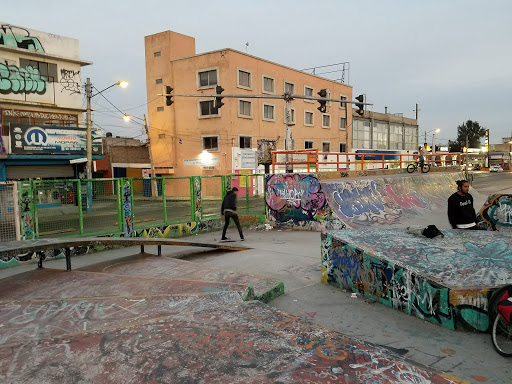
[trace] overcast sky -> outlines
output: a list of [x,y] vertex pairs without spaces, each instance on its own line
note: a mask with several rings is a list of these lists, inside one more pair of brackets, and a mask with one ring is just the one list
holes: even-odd
[[[105,94],[121,110],[141,117],[147,113],[145,79],[144,36],[168,30],[195,37],[197,53],[225,48],[245,51],[248,42],[248,53],[293,68],[300,69],[350,61],[350,84],[354,89],[354,95],[365,93],[378,112],[401,113],[406,117],[414,117],[415,103],[419,105],[420,138],[426,132],[440,127],[441,131],[435,138],[443,143],[456,137],[458,125],[470,119],[490,129],[491,143],[500,143],[502,137],[511,135],[512,125],[507,116],[512,110],[512,0],[445,0],[415,1],[411,0],[323,1],[201,1],[145,1],[91,0],[86,2],[51,0],[44,2],[37,0],[2,0],[2,21],[16,25],[78,39],[80,43],[81,58],[95,63],[83,68],[82,81],[88,77],[99,90],[121,79],[127,79],[130,84],[126,90],[113,88]],[[93,120],[105,130],[124,136],[141,136],[140,126],[125,124],[119,116],[114,119],[108,117],[113,109],[102,97],[96,97],[92,106],[97,109]]]

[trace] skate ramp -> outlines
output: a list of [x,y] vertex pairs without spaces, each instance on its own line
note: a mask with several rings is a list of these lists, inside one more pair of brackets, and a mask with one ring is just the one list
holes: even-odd
[[[359,229],[374,226],[378,228],[403,228],[413,225],[428,225],[433,224],[441,228],[451,228],[447,216],[447,198],[457,190],[456,181],[463,178],[460,173],[433,173],[433,174],[374,176],[366,178],[345,178],[325,180],[321,181],[322,189],[326,200],[333,213],[348,229]],[[486,197],[471,187],[470,192],[474,199],[475,210],[484,205]]]

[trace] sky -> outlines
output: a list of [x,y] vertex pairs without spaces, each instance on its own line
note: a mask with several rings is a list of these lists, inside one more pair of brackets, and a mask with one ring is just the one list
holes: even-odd
[[[32,29],[78,39],[81,59],[95,63],[82,68],[82,81],[89,77],[96,88],[102,90],[120,79],[130,83],[126,90],[115,87],[105,92],[106,97],[122,111],[140,117],[147,112],[145,77],[144,36],[168,30],[194,37],[196,41],[196,53],[232,48],[268,60],[297,69],[302,69],[344,62],[350,62],[349,80],[354,96],[364,93],[376,112],[398,113],[414,118],[417,102],[420,142],[427,131],[430,144],[434,128],[442,129],[436,136],[436,143],[446,144],[457,137],[457,127],[469,119],[478,122],[490,131],[490,142],[494,144],[512,135],[512,124],[506,116],[512,109],[512,0],[475,1],[471,0],[391,0],[346,1],[342,0],[302,1],[261,0],[257,1],[149,0],[145,1],[91,0],[87,2],[52,0],[44,2],[37,0],[2,0],[2,21]],[[101,97],[94,97],[93,102],[95,124],[118,136],[144,138],[142,126],[132,123],[124,123],[119,113]]]

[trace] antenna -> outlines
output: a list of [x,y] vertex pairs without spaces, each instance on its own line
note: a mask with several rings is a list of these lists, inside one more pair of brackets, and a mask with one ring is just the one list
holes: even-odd
[[246,48],[246,54],[248,49],[249,43],[250,42],[246,42],[245,47],[246,45],[245,50]]

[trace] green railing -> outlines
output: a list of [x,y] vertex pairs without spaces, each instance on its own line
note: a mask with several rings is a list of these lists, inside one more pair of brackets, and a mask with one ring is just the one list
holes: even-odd
[[235,186],[239,189],[238,198],[238,211],[240,215],[265,215],[265,200],[264,175],[260,174],[177,177],[97,179],[85,180],[36,180],[24,185],[25,194],[32,197],[33,229],[36,238],[78,236],[123,233],[130,233],[134,230],[180,223],[203,221],[220,218],[220,208],[222,200],[228,190]]

